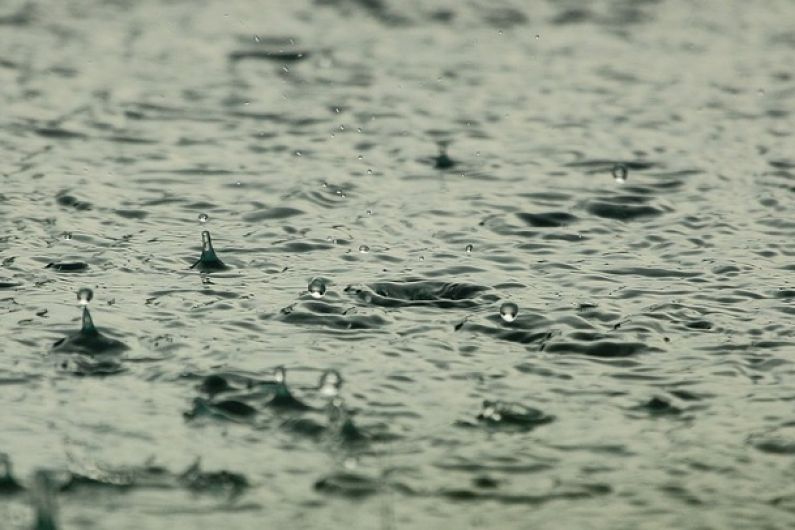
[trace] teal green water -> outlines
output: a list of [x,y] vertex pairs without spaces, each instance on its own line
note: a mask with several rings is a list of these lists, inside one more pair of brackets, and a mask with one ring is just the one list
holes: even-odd
[[[538,2],[337,0],[252,2],[79,0],[71,2],[5,0],[0,6],[0,299],[0,517],[2,529],[194,529],[235,528],[358,529],[525,528],[564,529],[783,529],[795,526],[795,368],[795,285],[795,161],[792,120],[795,5],[785,0],[761,3],[648,1]],[[93,289],[89,308],[96,330],[83,325],[77,290]],[[202,231],[211,233],[215,255],[202,245]]]

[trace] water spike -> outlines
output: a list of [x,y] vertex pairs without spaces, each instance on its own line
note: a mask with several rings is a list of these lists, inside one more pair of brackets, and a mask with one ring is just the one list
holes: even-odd
[[91,316],[87,306],[84,306],[83,309],[82,317],[81,334],[96,334],[98,333]]
[[214,250],[212,244],[211,236],[209,231],[203,231],[201,235],[202,235],[202,254],[210,254],[215,255]]
[[202,231],[202,252],[200,257],[191,267],[204,272],[222,270],[226,269],[227,267],[217,256],[213,247],[211,236],[209,231]]
[[284,367],[280,366],[274,370],[274,379],[278,385],[286,385],[286,371]]

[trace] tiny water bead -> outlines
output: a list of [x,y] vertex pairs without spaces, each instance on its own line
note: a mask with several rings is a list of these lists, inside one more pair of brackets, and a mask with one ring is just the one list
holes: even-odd
[[474,248],[472,244],[468,244],[465,249],[465,250],[467,254],[471,254]]
[[514,321],[517,317],[519,308],[515,303],[511,302],[506,302],[501,305],[500,310],[500,314],[503,320],[509,323]]
[[341,375],[335,370],[326,370],[321,376],[319,384],[319,392],[323,395],[330,398],[334,398],[338,396],[343,382]]
[[93,297],[93,291],[89,288],[82,288],[77,291],[77,297],[79,304],[83,306],[87,306]]
[[628,174],[628,168],[623,164],[615,164],[612,170],[612,174],[614,178],[617,183],[622,183],[626,182]]
[[63,239],[66,240],[70,240],[74,237],[73,236],[71,232],[65,232],[63,235]]
[[360,245],[358,250],[360,251],[358,252],[365,254],[369,252],[370,250],[370,248],[366,245]]
[[318,299],[322,298],[326,292],[326,285],[325,281],[320,278],[314,278],[309,284],[307,289],[309,293],[313,298]]
[[284,367],[280,366],[275,368],[273,378],[274,376],[274,380],[277,384],[284,385],[286,382],[286,371]]
[[209,215],[205,213],[201,213],[198,215],[198,219],[200,223],[204,224],[208,222],[209,220]]

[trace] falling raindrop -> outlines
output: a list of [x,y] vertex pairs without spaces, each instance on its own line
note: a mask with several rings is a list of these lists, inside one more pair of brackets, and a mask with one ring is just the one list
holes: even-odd
[[71,232],[65,232],[63,235],[63,239],[67,240],[71,240],[73,237],[73,236]]
[[280,366],[274,370],[274,379],[276,383],[284,385],[286,381],[286,371],[284,367]]
[[209,215],[205,213],[200,213],[198,217],[199,222],[203,224],[208,222],[209,220]]
[[628,174],[628,168],[623,164],[615,164],[612,170],[612,174],[614,178],[617,183],[622,183],[626,182]]
[[93,296],[93,291],[89,288],[82,288],[77,291],[77,297],[79,304],[83,306],[87,306],[90,301],[92,300]]
[[370,250],[370,248],[366,245],[360,245],[359,248],[359,252],[365,254],[369,252]]
[[321,298],[325,295],[326,289],[326,285],[324,281],[319,278],[314,278],[309,284],[307,289],[309,293],[313,298],[317,299]]
[[515,303],[511,302],[506,302],[501,305],[500,310],[500,314],[503,320],[508,323],[513,322],[517,318],[518,312],[518,307]]
[[474,248],[472,244],[468,244],[466,247],[466,252],[468,255],[471,254]]

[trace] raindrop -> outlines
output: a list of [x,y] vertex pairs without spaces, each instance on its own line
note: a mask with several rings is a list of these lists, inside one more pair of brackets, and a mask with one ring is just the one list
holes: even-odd
[[612,174],[614,178],[617,183],[622,183],[626,182],[628,173],[627,167],[623,164],[615,164],[612,170]]
[[517,318],[518,312],[518,307],[515,303],[511,302],[506,302],[501,305],[500,310],[500,314],[503,320],[508,323],[513,322]]
[[369,252],[370,250],[370,248],[366,245],[360,245],[359,248],[359,252],[365,254]]
[[93,291],[89,288],[82,288],[77,291],[77,297],[79,304],[83,306],[87,306],[90,301],[92,300],[93,296]]
[[285,384],[286,380],[286,372],[285,368],[280,366],[281,367],[277,367],[274,371],[274,380],[279,384]]
[[261,38],[257,35],[254,36],[254,41],[258,43],[261,42]]
[[471,254],[474,248],[472,244],[468,244],[465,249],[467,254]]
[[73,236],[71,232],[66,232],[63,234],[63,238],[66,240],[70,240],[74,237]]
[[373,214],[373,210],[371,209],[369,209],[366,211],[367,215],[371,215]]
[[200,213],[198,216],[198,218],[199,222],[203,224],[208,222],[209,218],[209,215],[205,213]]
[[319,384],[319,390],[322,395],[331,398],[336,398],[339,394],[343,381],[341,375],[335,370],[327,370],[321,376]]
[[318,299],[322,298],[326,291],[326,285],[324,281],[319,278],[314,278],[309,284],[307,289],[309,293],[313,298]]
[[301,151],[295,151],[295,156],[299,157],[303,156],[302,155]]

